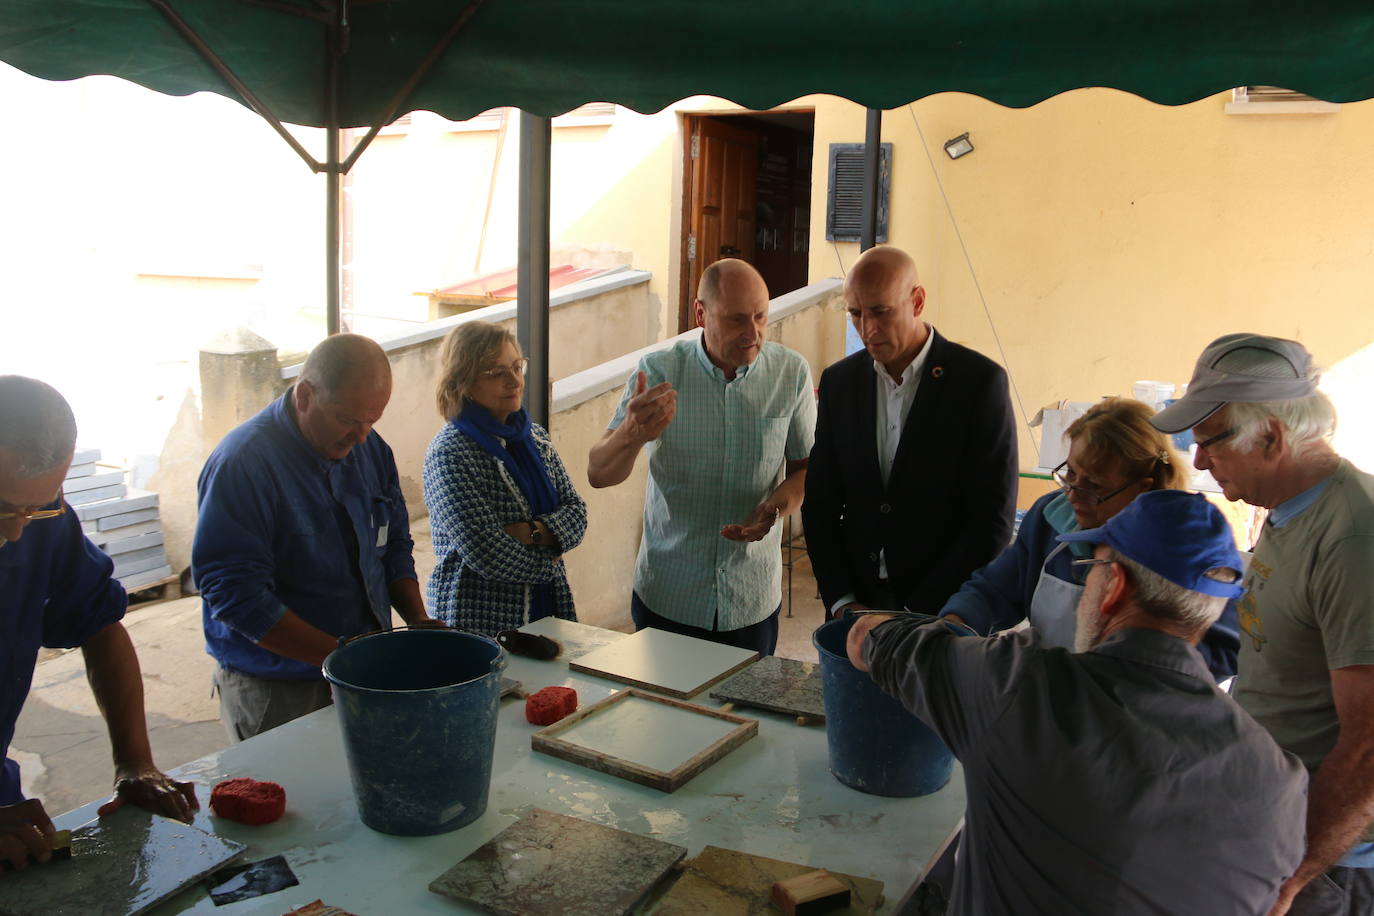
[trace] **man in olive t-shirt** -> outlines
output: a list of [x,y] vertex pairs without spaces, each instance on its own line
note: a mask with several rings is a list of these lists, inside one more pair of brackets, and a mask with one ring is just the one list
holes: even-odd
[[1328,443],[1336,421],[1333,405],[1317,388],[1320,376],[1304,346],[1294,341],[1249,334],[1232,334],[1212,342],[1199,359],[1186,396],[1154,417],[1152,423],[1166,433],[1191,428],[1197,444],[1196,467],[1210,471],[1226,497],[1271,509],[1249,568],[1239,609],[1242,634],[1235,694],[1237,701],[1312,773],[1308,802],[1306,855],[1296,874],[1284,886],[1271,915],[1342,916],[1374,913],[1374,630],[1374,479],[1343,460]]

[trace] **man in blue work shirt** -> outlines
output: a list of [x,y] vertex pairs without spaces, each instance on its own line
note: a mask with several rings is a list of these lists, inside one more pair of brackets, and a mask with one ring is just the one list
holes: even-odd
[[776,644],[781,598],[780,527],[774,523],[800,507],[815,426],[816,408],[809,367],[803,356],[766,338],[769,303],[767,286],[756,270],[744,261],[726,258],[709,265],[702,275],[693,309],[703,333],[646,355],[629,381],[609,429],[590,451],[588,477],[593,487],[618,485],[628,477],[641,450],[648,451],[649,469],[640,549],[635,569],[631,613],[637,628],[653,627],[771,654]]
[[[149,810],[189,822],[198,805],[192,784],[171,780],[154,766],[146,728],[140,668],[132,643],[122,623],[128,598],[119,583],[111,579],[112,561],[83,536],[78,519],[64,501],[60,490],[74,452],[77,426],[69,405],[56,390],[38,380],[0,375],[0,734],[6,754],[30,687],[40,647],[82,649],[92,691],[106,719],[114,756],[116,797],[99,810],[106,815],[128,800]],[[50,860],[53,826],[40,801],[22,796],[18,764],[6,757],[0,776],[0,862],[16,868]]]
[[373,429],[392,393],[390,367],[384,351],[369,338],[347,334],[329,337],[311,352],[294,387],[225,438],[209,457],[198,483],[199,515],[192,553],[193,574],[201,591],[207,652],[220,663],[215,678],[224,723],[233,741],[243,740],[330,704],[330,693],[319,668],[339,639],[390,627],[392,606],[410,625],[433,625],[424,609],[414,569],[407,511],[391,449]]
[[1035,629],[985,638],[958,634],[953,623],[923,615],[869,614],[858,619],[849,633],[849,659],[939,734],[962,763],[967,797],[965,825],[955,866],[949,913],[988,916],[1043,914],[1265,914],[1302,858],[1306,773],[1235,701],[1217,689],[1195,646],[1232,598],[1239,597],[1241,561],[1230,528],[1219,511],[1198,494],[1163,490],[1144,493],[1099,528],[1060,534],[1058,540],[1095,544],[1093,557],[1075,561],[1089,569],[1077,611],[1075,652],[1045,646]]

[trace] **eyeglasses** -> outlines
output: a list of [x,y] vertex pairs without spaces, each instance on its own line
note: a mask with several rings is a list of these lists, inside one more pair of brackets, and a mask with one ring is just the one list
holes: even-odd
[[1076,474],[1067,467],[1068,463],[1066,459],[1052,471],[1052,475],[1063,492],[1077,492],[1083,499],[1094,500],[1097,505],[1103,504],[1133,486],[1148,478],[1150,475],[1133,480],[1106,494],[1101,494],[1101,488],[1092,484],[1075,484]]
[[1198,450],[1209,449],[1223,441],[1235,435],[1238,431],[1237,427],[1233,427],[1195,443]]
[[1111,559],[1099,558],[1084,558],[1071,560],[1071,567],[1082,572],[1081,581],[1085,581],[1092,568],[1101,565],[1110,565],[1117,562]]
[[54,508],[18,508],[7,510],[0,510],[0,520],[36,520],[52,518],[64,514],[66,510],[63,492],[59,490]]
[[482,379],[493,380],[502,380],[508,377],[519,379],[523,379],[529,362],[527,358],[522,357],[517,359],[511,365],[496,365],[483,370],[478,374]]

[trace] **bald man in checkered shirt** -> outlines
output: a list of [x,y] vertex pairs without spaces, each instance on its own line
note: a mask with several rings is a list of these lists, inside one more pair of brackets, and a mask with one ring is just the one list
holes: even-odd
[[807,462],[814,438],[816,408],[809,366],[799,353],[765,339],[769,302],[767,286],[754,268],[738,259],[716,261],[703,272],[693,308],[702,333],[646,355],[629,381],[608,431],[590,452],[588,477],[593,487],[615,486],[628,478],[641,451],[648,452],[649,468],[641,543],[635,569],[631,611],[637,629],[652,627],[772,654],[776,645],[781,598],[780,518],[798,509],[803,497]]

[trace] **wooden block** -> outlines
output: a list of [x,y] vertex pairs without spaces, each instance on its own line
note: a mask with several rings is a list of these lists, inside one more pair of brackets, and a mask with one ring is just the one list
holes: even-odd
[[850,898],[849,888],[825,870],[818,870],[800,876],[776,882],[773,886],[773,899],[787,916],[813,916],[849,906]]

